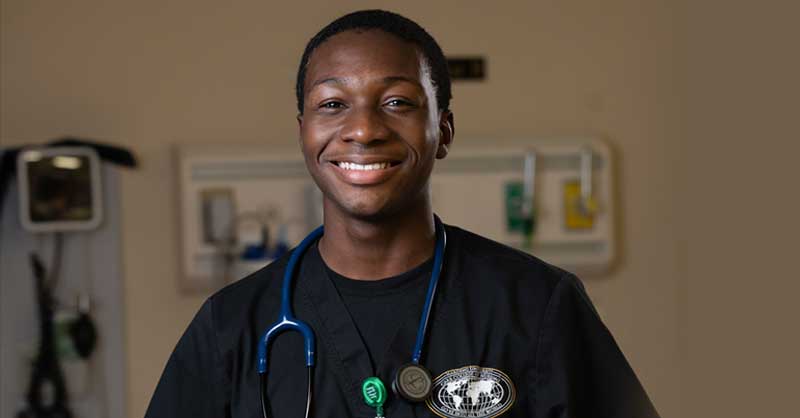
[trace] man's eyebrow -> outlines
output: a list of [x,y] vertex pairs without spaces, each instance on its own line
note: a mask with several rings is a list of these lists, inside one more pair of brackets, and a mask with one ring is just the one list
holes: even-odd
[[[404,76],[390,76],[384,77],[381,81],[385,84],[392,84],[398,82],[408,82],[420,88],[423,88],[422,84],[416,79]],[[317,86],[323,84],[339,84],[344,85],[348,84],[347,79],[339,77],[328,77],[314,81],[310,87],[312,89]]]
[[330,77],[326,78],[317,80],[312,83],[311,88],[313,88],[319,85],[327,83],[340,84],[346,84],[345,79],[336,77]]
[[383,81],[386,84],[391,84],[397,82],[408,82],[415,85],[421,89],[423,89],[422,84],[417,79],[411,78],[404,76],[390,76],[384,78]]

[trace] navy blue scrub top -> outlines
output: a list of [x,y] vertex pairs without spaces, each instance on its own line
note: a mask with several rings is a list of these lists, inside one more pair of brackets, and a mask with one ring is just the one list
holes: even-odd
[[[534,257],[456,227],[446,226],[448,240],[445,262],[431,316],[422,362],[436,379],[430,401],[412,405],[390,393],[385,408],[385,417],[534,417],[551,418],[658,417],[649,399],[607,328],[602,323],[578,278]],[[284,257],[254,274],[222,289],[205,302],[170,356],[145,416],[149,418],[172,417],[261,417],[255,349],[263,332],[278,316],[282,276],[288,257]],[[292,303],[296,316],[309,323],[316,333],[317,346],[312,417],[375,418],[375,410],[364,404],[360,390],[362,380],[374,374],[371,360],[357,329],[327,273],[318,251],[314,247],[304,256],[295,284]],[[302,417],[305,411],[306,383],[303,342],[298,332],[280,335],[270,349],[268,390],[274,418]],[[377,374],[388,386],[397,367],[409,362],[420,316],[414,316],[402,322],[378,366]],[[396,307],[421,313],[423,298],[413,306]]]

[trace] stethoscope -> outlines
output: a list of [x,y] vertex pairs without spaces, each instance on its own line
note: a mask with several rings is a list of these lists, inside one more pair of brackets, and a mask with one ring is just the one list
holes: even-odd
[[[296,318],[291,310],[291,284],[297,266],[306,250],[324,234],[324,227],[320,226],[309,234],[292,253],[284,272],[279,318],[263,335],[259,342],[257,353],[257,370],[259,375],[261,408],[264,418],[270,417],[267,393],[267,372],[269,344],[280,334],[285,331],[297,331],[303,335],[307,372],[307,396],[305,417],[309,417],[312,395],[312,383],[315,352],[315,338],[313,330],[307,323]],[[446,234],[440,220],[435,218],[436,239],[433,268],[419,325],[411,362],[403,365],[396,371],[392,384],[393,391],[401,397],[411,402],[420,402],[426,400],[430,395],[432,387],[432,378],[430,372],[419,363],[422,356],[424,342],[431,309],[443,264],[446,241]],[[383,405],[387,397],[386,387],[378,377],[368,377],[362,384],[362,394],[367,405],[376,408],[376,417],[383,417]]]

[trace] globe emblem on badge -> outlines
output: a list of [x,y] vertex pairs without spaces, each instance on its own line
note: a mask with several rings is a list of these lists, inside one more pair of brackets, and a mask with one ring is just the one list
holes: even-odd
[[500,403],[505,395],[503,387],[497,382],[490,380],[481,380],[471,381],[464,379],[453,382],[441,388],[438,394],[440,402],[455,410],[467,412],[471,416],[476,416],[475,413],[479,411],[486,411],[491,407]]
[[513,404],[515,400],[515,389],[509,377],[500,370],[475,366],[469,366],[463,368],[450,370],[437,377],[434,383],[433,394],[427,401],[428,407],[439,416],[457,418],[467,417],[486,418],[497,417],[507,411]]

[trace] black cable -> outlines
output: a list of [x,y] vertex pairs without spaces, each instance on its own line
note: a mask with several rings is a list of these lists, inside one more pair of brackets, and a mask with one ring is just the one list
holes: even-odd
[[309,418],[312,400],[312,389],[313,383],[312,385],[313,373],[313,366],[307,366],[308,374],[307,372],[308,377],[307,380],[308,384],[307,395],[307,405],[306,409],[305,418]]
[[[30,381],[26,397],[28,408],[19,413],[18,417],[47,418],[69,418],[73,415],[68,407],[69,402],[65,378],[59,362],[54,331],[54,317],[56,302],[54,295],[55,288],[58,282],[62,253],[62,233],[55,233],[52,264],[49,274],[37,253],[30,253],[30,261],[36,287],[36,295],[39,314],[40,342],[37,355],[33,367]],[[51,396],[46,395],[46,387],[51,387],[53,392]]]
[[271,411],[269,411],[269,407],[268,400],[266,392],[267,388],[266,381],[266,373],[259,373],[259,388],[262,412],[263,418],[267,418],[271,415]]
[[[64,377],[57,357],[54,330],[54,306],[52,294],[45,283],[47,272],[37,254],[33,253],[29,256],[36,284],[37,302],[39,312],[40,330],[40,339],[37,357],[33,367],[31,379],[28,390],[27,399],[29,408],[27,412],[38,418],[70,418],[72,414],[68,408],[68,396]],[[48,403],[44,393],[48,382],[53,390],[52,401]]]
[[54,234],[52,259],[51,261],[50,272],[47,279],[47,286],[50,292],[54,292],[60,277],[60,270],[62,257],[63,239],[63,234],[60,232],[55,232]]
[[[262,412],[263,418],[270,418],[272,414],[268,400],[267,391],[267,380],[266,373],[259,374],[259,388]],[[312,389],[313,387],[313,366],[307,366],[307,402],[305,414],[305,418],[309,418],[312,401],[313,393]]]
[[0,219],[2,219],[3,210],[6,192],[10,183],[12,177],[16,170],[16,158],[19,151],[16,149],[4,149],[0,151]]

